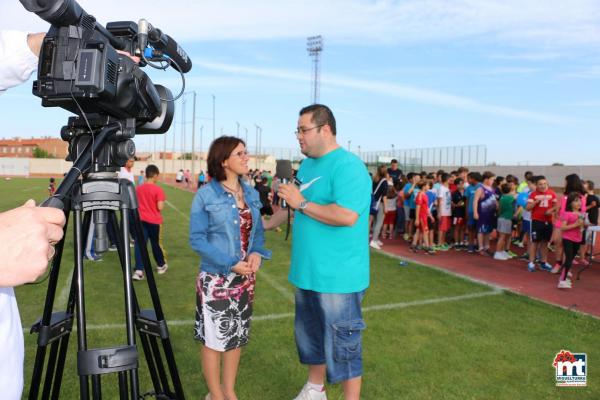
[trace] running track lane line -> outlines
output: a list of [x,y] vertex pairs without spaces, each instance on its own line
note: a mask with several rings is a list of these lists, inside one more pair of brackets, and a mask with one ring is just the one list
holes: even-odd
[[[429,299],[387,304],[375,305],[363,308],[362,312],[384,311],[400,309],[418,306],[459,301],[499,295],[505,292],[503,290],[496,289],[486,292],[479,292],[456,296],[436,298]],[[281,313],[279,314],[273,314],[261,315],[252,317],[252,321],[267,321],[285,319],[294,317],[294,313]],[[125,328],[125,324],[102,324],[98,325],[88,325],[86,330],[108,330]],[[195,320],[167,320],[167,325],[172,326],[193,326]],[[28,329],[23,329],[24,334],[28,332]],[[75,326],[72,331],[76,331]]]

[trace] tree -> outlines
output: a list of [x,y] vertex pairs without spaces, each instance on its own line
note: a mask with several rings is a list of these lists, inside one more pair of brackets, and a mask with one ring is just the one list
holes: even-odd
[[40,148],[41,147],[37,147],[33,149],[32,154],[33,158],[54,158],[54,156],[49,153],[45,150]]

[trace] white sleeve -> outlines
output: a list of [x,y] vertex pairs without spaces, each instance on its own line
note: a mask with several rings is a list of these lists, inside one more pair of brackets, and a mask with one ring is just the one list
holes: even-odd
[[32,52],[27,43],[27,32],[4,30],[0,32],[0,58],[2,61],[0,64],[0,94],[3,94],[7,89],[27,81],[33,72],[37,69],[38,61],[38,57]]

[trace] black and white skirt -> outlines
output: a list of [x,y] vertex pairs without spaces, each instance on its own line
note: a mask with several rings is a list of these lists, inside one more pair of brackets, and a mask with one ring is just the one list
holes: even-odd
[[215,351],[226,351],[242,347],[248,343],[254,296],[255,284],[255,274],[244,276],[233,273],[225,276],[203,272],[199,273],[196,284],[196,294],[197,300],[194,338]]

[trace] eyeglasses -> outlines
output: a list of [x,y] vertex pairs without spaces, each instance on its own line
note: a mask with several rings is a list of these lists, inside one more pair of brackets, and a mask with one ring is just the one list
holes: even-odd
[[305,135],[309,131],[323,127],[323,126],[327,124],[324,124],[309,128],[298,127],[296,131],[294,131],[294,133],[296,136]]
[[248,151],[244,150],[240,151],[237,152],[233,153],[232,152],[232,156],[236,156],[240,158],[249,156],[249,155]]

